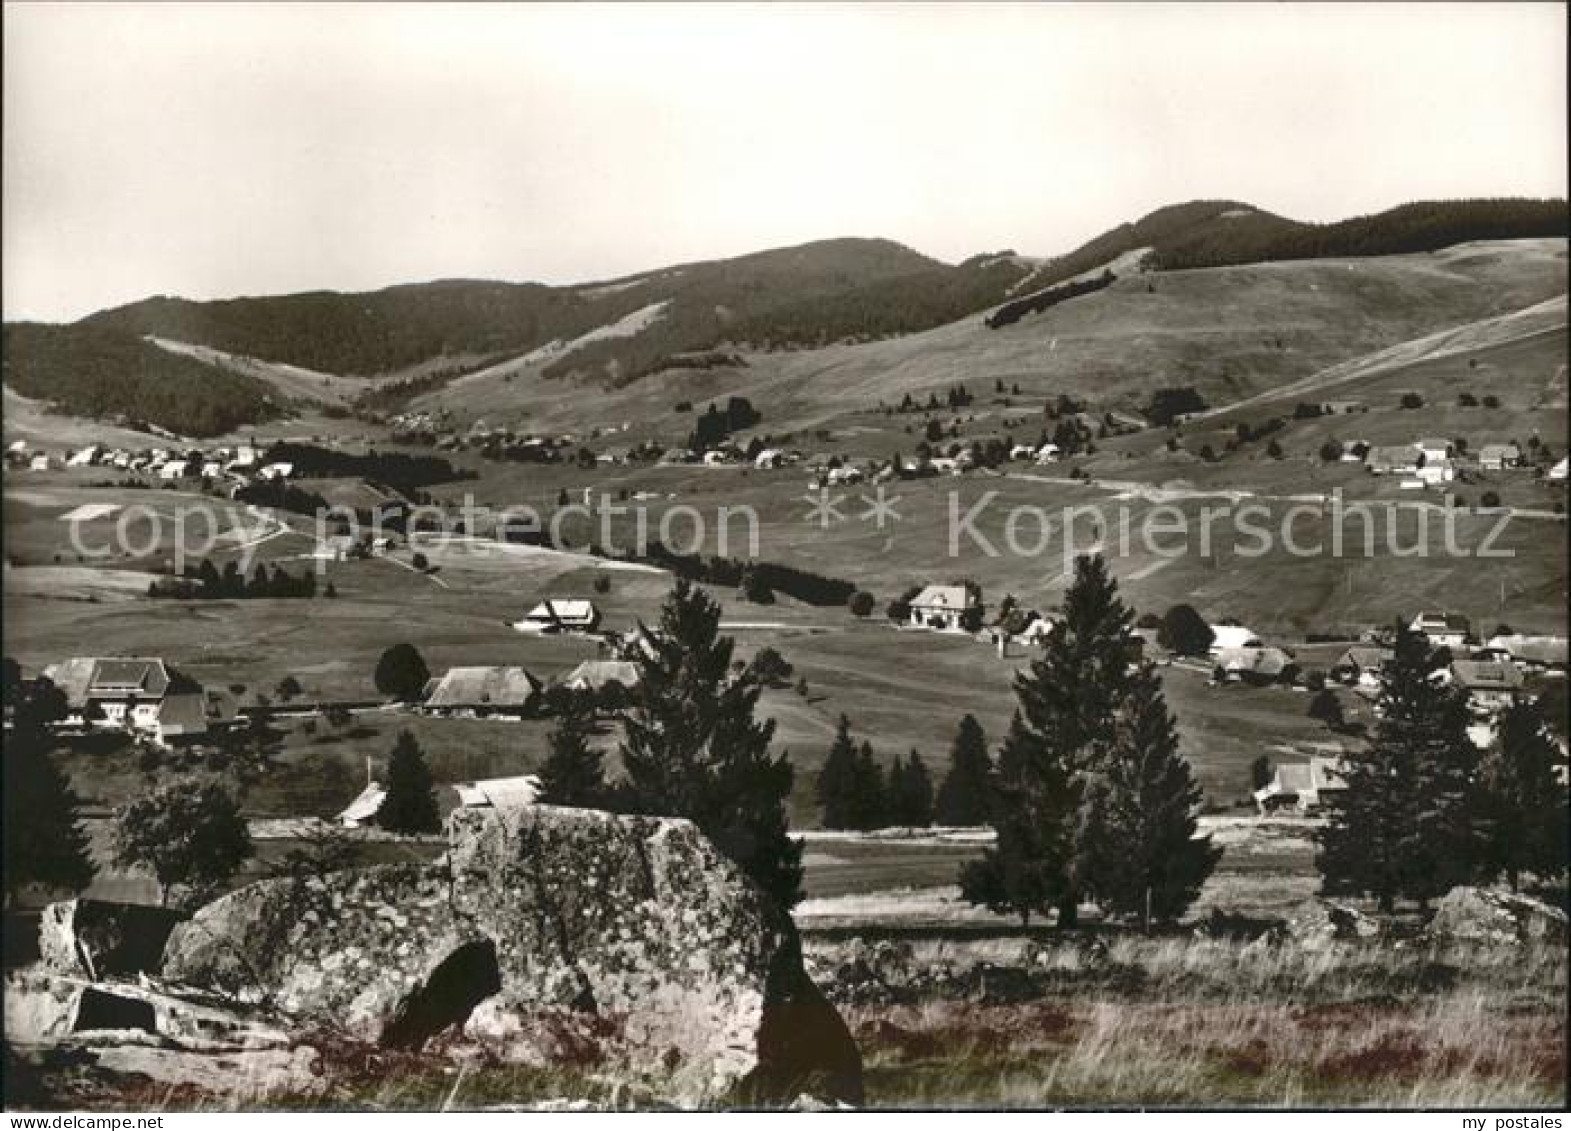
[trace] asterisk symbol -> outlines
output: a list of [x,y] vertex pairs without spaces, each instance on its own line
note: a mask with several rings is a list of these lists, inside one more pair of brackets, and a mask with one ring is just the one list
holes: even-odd
[[814,493],[810,492],[802,497],[811,504],[806,517],[809,522],[818,522],[821,528],[827,529],[832,522],[844,521],[846,517],[837,507],[845,500],[845,495],[832,495],[826,486]]
[[860,500],[867,505],[867,509],[858,517],[865,521],[872,520],[879,530],[883,529],[886,521],[897,522],[901,520],[901,516],[893,504],[900,502],[901,496],[891,496],[886,498],[884,485],[880,484],[876,487],[875,499],[864,495],[859,496]]

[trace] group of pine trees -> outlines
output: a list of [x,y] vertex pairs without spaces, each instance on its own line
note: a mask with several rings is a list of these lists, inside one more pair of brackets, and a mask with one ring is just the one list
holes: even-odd
[[203,559],[199,566],[188,567],[181,578],[159,578],[149,584],[149,597],[208,600],[312,598],[317,594],[316,576],[308,568],[298,578],[276,564],[269,570],[265,564],[258,564],[252,576],[247,580],[235,561],[228,561],[221,572],[209,558]]
[[823,823],[826,828],[864,831],[890,827],[928,827],[934,822],[934,791],[926,766],[914,749],[904,761],[897,755],[887,772],[876,758],[871,743],[864,740],[859,747],[851,737],[849,720],[842,714],[828,757],[816,782],[817,796],[823,810]]
[[1504,876],[1515,889],[1523,875],[1556,876],[1567,866],[1567,809],[1565,788],[1556,774],[1562,758],[1539,701],[1515,702],[1500,715],[1494,744],[1481,755],[1468,734],[1470,715],[1467,692],[1438,677],[1449,661],[1449,652],[1429,647],[1426,637],[1398,625],[1393,660],[1387,668],[1374,736],[1366,747],[1343,756],[1341,775],[1345,788],[1328,794],[1328,824],[1320,831],[1319,867],[1326,893],[1373,896],[1383,910],[1392,911],[1399,898],[1423,905],[1458,885],[1489,882]]
[[1043,655],[1016,678],[1017,709],[988,776],[988,821],[998,834],[995,845],[961,871],[962,894],[970,901],[1022,919],[1056,910],[1060,926],[1073,925],[1081,902],[1091,901],[1112,917],[1137,919],[1146,925],[1177,920],[1194,900],[1221,853],[1196,831],[1201,792],[1179,750],[1175,726],[1153,665],[1132,660],[1128,640],[1132,617],[1099,555],[1078,558],[1074,580],[1065,598],[1062,620],[1046,640]]

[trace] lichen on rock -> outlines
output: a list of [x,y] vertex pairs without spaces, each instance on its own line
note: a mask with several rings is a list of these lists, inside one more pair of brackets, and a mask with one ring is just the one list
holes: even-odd
[[829,1100],[861,1101],[861,1059],[845,1026],[804,972],[794,925],[688,822],[540,806],[516,809],[458,810],[449,822],[449,852],[437,864],[358,869],[302,881],[281,879],[252,884],[205,907],[170,937],[164,976],[265,1004],[315,1025],[329,1024],[361,1037],[414,1048],[445,1029],[513,1060],[580,1061],[586,1068],[632,1076],[673,1103],[786,1102],[806,1090]]

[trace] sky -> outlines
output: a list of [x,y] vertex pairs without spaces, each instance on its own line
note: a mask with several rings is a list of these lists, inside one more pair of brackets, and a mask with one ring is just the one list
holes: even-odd
[[1330,221],[1418,198],[1566,195],[1566,8],[1559,4],[555,5],[6,3],[3,16],[3,317],[61,321],[158,293],[202,299],[318,289],[352,290],[455,277],[573,283],[836,236],[885,236],[950,263],[985,250],[1051,256],[1165,204],[1228,197],[1302,220]]

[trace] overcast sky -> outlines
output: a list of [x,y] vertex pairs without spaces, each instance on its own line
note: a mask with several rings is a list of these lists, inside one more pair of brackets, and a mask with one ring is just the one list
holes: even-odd
[[1418,198],[1566,194],[1565,8],[1558,4],[1237,5],[482,6],[6,4],[4,24],[4,316],[61,320],[156,293],[203,298],[327,288],[347,291],[450,276],[573,282],[840,235],[886,236],[948,261],[1001,247],[1051,255],[1164,204],[1201,197],[1234,197],[1295,218],[1326,221]]

